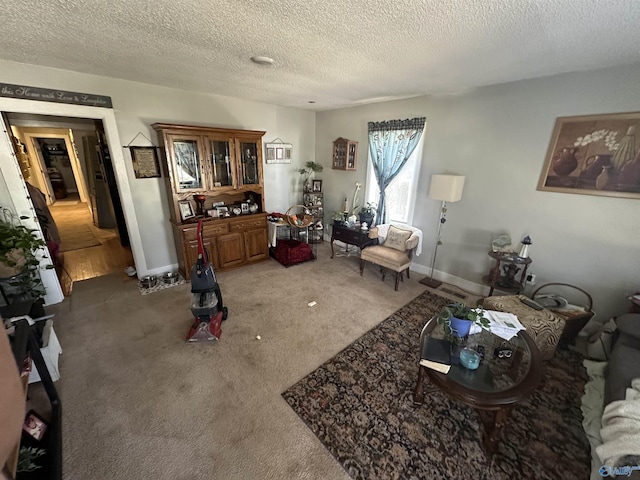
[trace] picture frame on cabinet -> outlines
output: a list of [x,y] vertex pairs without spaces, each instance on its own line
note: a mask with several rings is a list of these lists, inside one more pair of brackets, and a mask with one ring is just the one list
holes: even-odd
[[178,203],[181,219],[183,221],[195,217],[195,214],[193,208],[189,200],[178,201]]
[[249,204],[248,202],[245,202],[241,203],[241,210],[242,214],[246,214],[250,213]]
[[39,415],[33,410],[30,410],[27,414],[22,429],[24,432],[33,438],[38,441],[42,440],[46,431],[48,428],[48,423]]
[[312,185],[312,191],[315,192],[322,192],[322,180],[315,180],[314,178]]
[[538,185],[537,190],[545,191],[640,199],[640,153],[635,149],[637,135],[640,131],[640,112],[633,113],[607,114],[583,116],[557,117]]

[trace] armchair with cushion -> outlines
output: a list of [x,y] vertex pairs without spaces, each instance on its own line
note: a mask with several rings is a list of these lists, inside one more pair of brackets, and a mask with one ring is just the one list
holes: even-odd
[[409,225],[400,225],[382,224],[370,230],[369,237],[378,240],[378,244],[363,249],[361,253],[360,272],[362,277],[366,260],[380,266],[382,271],[382,280],[384,281],[387,269],[395,271],[395,290],[398,290],[399,282],[404,280],[404,272],[410,278],[409,268],[414,254],[419,255],[421,251],[422,231]]

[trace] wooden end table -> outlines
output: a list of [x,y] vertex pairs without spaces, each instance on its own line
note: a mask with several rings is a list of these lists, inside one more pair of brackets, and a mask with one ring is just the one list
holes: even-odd
[[331,258],[334,258],[334,240],[338,240],[347,244],[348,245],[354,245],[361,249],[361,250],[370,245],[376,244],[377,240],[369,238],[368,231],[361,231],[359,227],[351,227],[343,225],[334,224],[332,225],[331,248]]
[[[524,290],[527,270],[532,261],[530,257],[524,258],[518,257],[516,253],[498,252],[489,251],[487,255],[496,260],[496,264],[490,271],[488,275],[483,276],[482,281],[490,287],[489,296],[493,295],[494,289],[517,294]],[[521,271],[519,280],[516,279],[516,275]]]
[[[513,406],[529,396],[538,386],[542,380],[543,370],[541,354],[532,339],[523,331],[507,343],[513,352],[510,358],[495,358],[493,349],[504,340],[484,330],[471,336],[469,341],[485,347],[485,356],[477,370],[469,370],[460,365],[452,365],[448,374],[443,374],[420,365],[417,382],[414,392],[414,404],[425,404],[424,381],[427,377],[432,385],[453,399],[477,410],[485,431],[483,438],[483,446],[490,456],[497,451],[501,431]],[[420,351],[428,335],[443,339],[443,327],[437,324],[436,318],[432,318],[424,327],[420,337]]]

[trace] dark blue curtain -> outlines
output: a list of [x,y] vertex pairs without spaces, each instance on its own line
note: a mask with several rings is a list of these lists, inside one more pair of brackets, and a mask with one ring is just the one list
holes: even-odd
[[387,214],[385,200],[385,191],[390,183],[402,169],[413,152],[421,137],[426,120],[425,116],[412,119],[372,122],[368,122],[369,142],[369,147],[375,175],[380,191],[376,224],[387,223]]

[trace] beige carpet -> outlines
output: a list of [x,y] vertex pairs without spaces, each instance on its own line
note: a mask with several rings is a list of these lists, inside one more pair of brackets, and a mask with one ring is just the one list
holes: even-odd
[[75,283],[73,296],[48,311],[57,313],[54,323],[64,352],[60,360],[61,380],[55,383],[62,398],[65,479],[80,479],[347,479],[346,473],[281,397],[281,393],[427,288],[419,283],[420,274],[401,284],[398,293],[393,288],[393,275],[381,282],[378,267],[369,264],[360,278],[358,257],[331,258],[327,243],[318,247],[318,260],[287,268],[272,260],[218,275],[225,305],[229,307],[229,319],[224,323],[221,341],[211,344],[185,344],[184,339],[191,321],[189,284],[141,297],[135,282],[115,275]]

